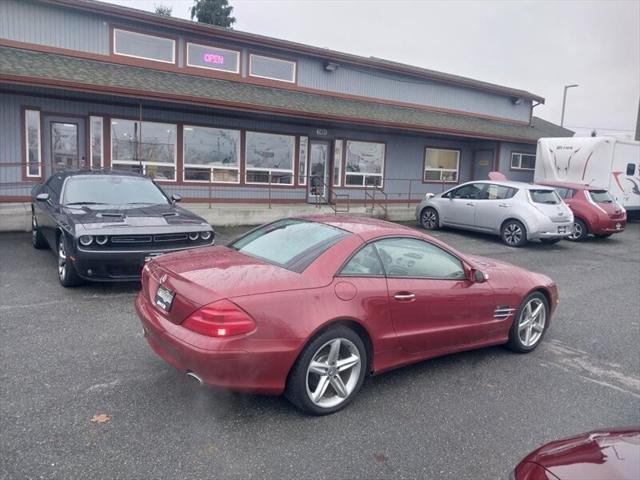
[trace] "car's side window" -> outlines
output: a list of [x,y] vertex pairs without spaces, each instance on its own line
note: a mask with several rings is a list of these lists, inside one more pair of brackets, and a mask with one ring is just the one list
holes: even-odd
[[373,244],[368,244],[355,254],[342,269],[339,275],[352,276],[384,276],[384,270],[380,260],[380,258]]
[[486,190],[486,194],[485,198],[491,200],[502,200],[512,198],[517,190],[513,188],[502,185],[493,184],[489,184]]
[[485,198],[485,184],[477,183],[470,184],[464,185],[451,193],[451,198],[458,199],[481,199]]
[[390,277],[443,279],[464,279],[465,275],[462,263],[459,259],[440,248],[430,243],[419,239],[403,237],[376,240],[375,245],[381,258],[386,275]]
[[60,195],[62,187],[63,182],[63,178],[61,174],[56,174],[49,179],[46,184],[47,191],[50,195],[52,203],[59,203]]

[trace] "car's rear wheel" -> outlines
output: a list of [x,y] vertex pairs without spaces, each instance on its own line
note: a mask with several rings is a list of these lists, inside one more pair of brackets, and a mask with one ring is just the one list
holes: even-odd
[[58,277],[61,284],[65,287],[71,287],[76,286],[82,283],[82,279],[78,275],[74,267],[69,258],[66,239],[64,234],[60,234],[58,242]]
[[324,415],[333,413],[347,406],[353,399],[361,387],[366,374],[368,362],[366,349],[363,341],[357,333],[345,326],[337,326],[329,329],[319,335],[306,346],[300,355],[289,376],[285,395],[292,403],[305,412],[316,415]]
[[431,207],[426,207],[428,208],[423,209],[421,213],[421,224],[424,229],[431,230],[435,230],[439,228],[439,217],[438,213],[435,209]]
[[525,227],[519,220],[509,220],[502,225],[501,234],[502,241],[507,245],[513,247],[522,247],[527,241],[527,236]]
[[573,241],[582,241],[588,237],[588,228],[586,224],[583,220],[579,219],[575,219],[574,221],[572,234],[567,237],[568,240]]
[[32,242],[32,246],[37,249],[42,249],[47,248],[47,243],[45,239],[39,229],[35,215],[32,212],[32,231],[31,236]]
[[509,333],[509,340],[506,347],[520,353],[527,353],[535,349],[540,343],[546,330],[548,323],[549,306],[546,298],[541,292],[535,292],[526,297],[518,309]]

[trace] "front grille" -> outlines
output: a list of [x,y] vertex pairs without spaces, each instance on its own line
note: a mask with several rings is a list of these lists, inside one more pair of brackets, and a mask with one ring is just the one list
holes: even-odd
[[[211,245],[213,237],[207,240],[198,239],[194,240],[189,240],[189,234],[185,232],[179,232],[177,233],[172,233],[148,235],[118,235],[108,236],[107,242],[103,244],[98,244],[97,240],[87,247],[82,247],[83,250],[101,251],[107,250],[114,251],[127,251],[129,250],[151,252],[158,251],[166,251],[172,249],[178,249],[201,246]],[[100,237],[99,234],[96,238]]]
[[505,320],[515,313],[515,309],[507,306],[503,306],[497,308],[494,313],[494,319],[499,320]]
[[613,220],[620,220],[624,218],[624,213],[622,212],[619,212],[615,213],[609,214],[609,218]]
[[178,242],[187,240],[188,237],[186,233],[181,233],[179,234],[168,234],[154,235],[153,240],[155,242]]
[[111,242],[114,243],[131,244],[138,243],[148,243],[152,241],[152,236],[111,236]]

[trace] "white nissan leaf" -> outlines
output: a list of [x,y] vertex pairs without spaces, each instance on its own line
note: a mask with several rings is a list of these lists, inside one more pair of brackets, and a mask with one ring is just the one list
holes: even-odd
[[573,227],[573,214],[569,208],[552,188],[538,185],[518,182],[489,180],[468,182],[437,195],[427,194],[416,209],[416,219],[426,229],[432,230],[444,226],[472,230],[500,235],[506,246],[519,247],[531,240],[539,240],[544,243],[554,243],[570,235]]

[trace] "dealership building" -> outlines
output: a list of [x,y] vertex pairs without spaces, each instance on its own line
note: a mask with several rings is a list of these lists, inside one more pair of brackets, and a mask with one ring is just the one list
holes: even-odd
[[419,200],[426,192],[436,192],[471,179],[485,179],[490,171],[501,171],[510,179],[532,181],[537,139],[543,137],[572,136],[572,132],[533,116],[533,109],[545,99],[522,90],[370,57],[363,57],[179,19],[90,0],[4,0],[0,2],[0,202],[27,201],[32,186],[60,168],[122,169],[140,171],[154,177],[168,193],[180,193],[186,201],[257,203],[358,202],[373,194],[379,202],[388,204]]

